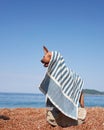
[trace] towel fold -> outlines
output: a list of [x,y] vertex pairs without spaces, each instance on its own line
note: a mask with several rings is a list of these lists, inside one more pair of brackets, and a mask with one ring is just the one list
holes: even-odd
[[47,72],[44,79],[41,84],[39,88],[46,96],[46,97],[50,99],[50,100],[55,106],[58,109],[64,114],[69,117],[76,120],[78,119],[78,106],[80,95],[82,90],[83,82],[79,75],[78,75],[71,70],[72,69],[67,68],[67,67],[63,58],[60,53],[56,52],[52,52],[52,56],[48,67]]

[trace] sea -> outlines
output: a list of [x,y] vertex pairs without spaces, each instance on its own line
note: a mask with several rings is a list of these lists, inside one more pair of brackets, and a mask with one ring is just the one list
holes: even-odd
[[[33,93],[35,94],[23,93],[0,93],[0,108],[44,108],[45,106],[45,96],[42,94],[37,94]],[[85,101],[85,107],[104,107],[104,95],[85,95],[84,99]]]

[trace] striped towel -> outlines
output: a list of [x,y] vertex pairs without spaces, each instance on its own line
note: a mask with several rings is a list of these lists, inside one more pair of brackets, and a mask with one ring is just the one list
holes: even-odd
[[65,65],[65,62],[63,58],[59,53],[55,51],[56,52],[52,52],[52,56],[49,64],[47,72],[44,79],[39,87],[41,91],[45,94],[47,98],[49,98],[52,103],[53,103],[56,108],[60,110],[63,114],[73,119],[77,120],[78,118],[78,106],[80,95],[82,90],[82,86],[83,82],[81,78],[75,73]]

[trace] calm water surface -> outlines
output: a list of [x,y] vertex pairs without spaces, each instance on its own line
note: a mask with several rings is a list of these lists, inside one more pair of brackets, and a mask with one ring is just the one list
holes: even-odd
[[[18,93],[0,93],[0,108],[13,108],[22,107],[22,108],[24,107],[31,108],[29,107],[34,108],[38,108],[45,107],[45,96],[42,94],[24,94],[20,93],[22,94]],[[85,106],[88,107],[104,107],[104,94],[103,96],[99,95],[85,95]]]

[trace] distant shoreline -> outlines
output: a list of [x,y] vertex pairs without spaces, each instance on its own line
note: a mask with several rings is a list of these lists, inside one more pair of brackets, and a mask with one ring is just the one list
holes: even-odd
[[[83,93],[87,95],[104,95],[104,91],[102,92],[95,89],[83,89]],[[0,94],[28,94],[32,95],[37,94],[38,95],[40,95],[38,94],[43,95],[40,91],[40,93],[35,93],[35,90],[34,93],[29,92],[31,93],[25,92],[0,92]]]
[[89,89],[83,89],[83,93],[85,94],[94,95],[104,95],[104,92],[98,91],[99,90]]

